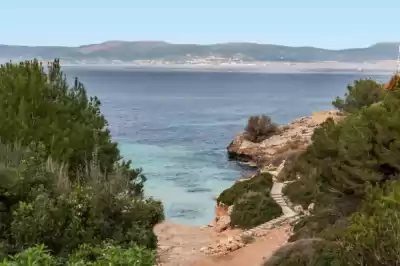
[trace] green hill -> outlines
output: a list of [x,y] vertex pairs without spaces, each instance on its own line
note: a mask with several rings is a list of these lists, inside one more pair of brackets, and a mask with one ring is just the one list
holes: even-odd
[[392,60],[397,58],[398,48],[399,43],[378,43],[365,48],[356,48],[337,50],[332,50],[313,47],[296,47],[268,44],[246,43],[227,43],[207,45],[189,44],[175,44],[159,41],[137,41],[133,42],[123,41],[108,41],[103,43],[86,45],[75,47],[49,46],[29,46],[7,45],[0,45],[0,58],[8,60],[17,58],[22,59],[29,59],[35,57],[39,57],[43,59],[52,59],[56,57],[69,60],[119,60],[123,61],[140,60],[159,60],[163,59],[172,60],[176,60],[187,59],[191,57],[219,56],[227,58],[238,57],[250,61],[352,61],[385,60]]

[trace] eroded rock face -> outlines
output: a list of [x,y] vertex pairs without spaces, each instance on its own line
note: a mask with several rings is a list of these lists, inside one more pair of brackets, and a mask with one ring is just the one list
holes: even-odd
[[233,209],[229,207],[231,206],[227,206],[223,204],[217,204],[215,210],[216,208],[216,214],[215,221],[213,226],[216,232],[221,232],[226,230],[231,227],[230,226],[231,221],[230,216],[231,209]]
[[311,137],[315,129],[318,127],[329,118],[333,118],[336,122],[344,117],[339,111],[322,111],[320,112],[314,112],[311,116],[303,117],[294,120],[287,125],[280,126],[278,133],[259,143],[254,143],[246,140],[242,134],[236,137],[227,148],[229,156],[232,159],[252,163],[256,165],[260,168],[267,166],[270,164],[280,164],[279,155],[292,150],[305,150],[307,146],[311,143]]
[[214,227],[216,232],[222,232],[226,230],[230,227],[231,221],[229,214],[224,216],[220,216],[216,222],[215,226]]

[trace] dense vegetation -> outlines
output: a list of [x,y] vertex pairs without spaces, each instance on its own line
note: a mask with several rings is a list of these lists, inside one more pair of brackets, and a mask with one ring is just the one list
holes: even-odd
[[371,79],[363,79],[361,80],[357,80],[352,84],[347,86],[347,92],[344,99],[338,97],[332,102],[333,106],[342,111],[347,113],[351,112],[355,112],[362,108],[362,107],[369,106],[382,100],[385,94],[385,92],[382,85]]
[[252,142],[261,142],[266,139],[275,134],[278,130],[278,128],[276,124],[272,122],[271,118],[269,116],[263,115],[259,115],[261,116],[253,116],[249,117],[247,125],[245,129],[244,136],[246,139]]
[[250,191],[256,192],[260,192],[264,193],[269,194],[273,184],[272,177],[269,173],[261,173],[249,179],[237,182],[232,186],[224,191],[219,195],[217,199],[217,203],[222,203],[228,206],[232,205],[245,194]]
[[217,203],[222,203],[228,206],[234,205],[231,214],[231,224],[234,226],[245,229],[254,227],[280,216],[283,213],[280,207],[270,196],[270,192],[273,184],[272,177],[269,173],[260,173],[248,180],[237,182],[232,186],[221,193],[217,199]]
[[[112,142],[110,134],[106,128],[107,122],[100,112],[100,101],[96,98],[88,98],[84,87],[76,78],[73,85],[69,86],[58,62],[50,63],[47,70],[36,60],[15,64],[9,63],[0,66],[0,119],[2,123],[0,129],[0,258],[8,258],[1,265],[111,265],[154,265],[157,240],[152,230],[153,226],[164,218],[162,204],[152,199],[145,199],[143,195],[143,184],[145,180],[139,169],[131,169],[130,163],[122,160],[116,143]],[[25,260],[40,261],[35,264],[24,264]]]
[[[311,215],[303,218],[295,225],[292,248],[283,249],[273,258],[282,265],[290,265],[290,261],[298,265],[330,265],[367,266],[400,265],[400,195],[400,83],[394,91],[387,92],[383,90],[383,86],[371,80],[362,80],[354,83],[349,89],[343,100],[337,99],[333,105],[347,113],[347,117],[339,124],[330,119],[314,132],[313,142],[303,154],[299,156],[291,170],[291,176],[301,176],[283,190],[293,202],[306,206],[312,202],[316,203],[315,208]],[[303,248],[304,252],[294,248],[304,243],[304,239],[320,238],[329,248],[311,248]],[[270,261],[264,265],[278,265]]]
[[250,191],[240,197],[235,203],[231,215],[231,224],[238,227],[243,229],[252,228],[269,221],[282,215],[282,210],[280,206],[269,195],[264,192],[258,192]]

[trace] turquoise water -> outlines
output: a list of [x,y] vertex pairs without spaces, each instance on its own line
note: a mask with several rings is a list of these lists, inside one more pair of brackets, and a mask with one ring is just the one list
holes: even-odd
[[109,122],[109,126],[113,136],[120,144],[121,151],[125,158],[132,160],[135,167],[142,167],[148,179],[145,188],[146,195],[163,200],[167,218],[179,223],[198,225],[209,223],[214,217],[215,196],[228,187],[247,170],[236,163],[227,161],[226,147],[236,135],[242,131],[248,116],[263,113],[270,115],[277,123],[286,123],[295,118],[307,115],[316,110],[331,109],[331,102],[335,95],[343,95],[349,82],[360,77],[361,73],[353,74],[285,74],[227,73],[130,70],[112,69],[66,68],[69,77],[79,76],[87,88],[89,94],[98,96],[102,102],[102,110]]

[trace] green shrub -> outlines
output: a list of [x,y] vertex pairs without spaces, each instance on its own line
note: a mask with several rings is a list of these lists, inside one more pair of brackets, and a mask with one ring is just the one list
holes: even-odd
[[337,252],[337,246],[332,243],[325,241],[321,239],[304,239],[288,244],[284,246],[274,253],[262,266],[340,266],[338,257]]
[[282,154],[284,157],[285,163],[283,168],[279,173],[277,177],[278,181],[290,181],[297,180],[296,171],[295,172],[296,163],[299,158],[304,151],[305,150],[301,150],[293,149],[289,151]]
[[39,245],[27,249],[7,259],[0,263],[0,266],[56,266],[60,265],[73,266],[107,266],[111,265],[116,266],[154,266],[156,263],[156,253],[153,251],[135,246],[125,249],[118,246],[108,245],[102,247],[83,245],[70,256],[68,260],[61,260],[51,255],[49,251],[45,249],[44,245]]
[[332,102],[333,106],[342,111],[351,113],[359,110],[363,107],[369,106],[375,103],[382,101],[385,95],[385,91],[382,84],[380,84],[373,80],[369,79],[364,79],[360,80],[356,80],[352,85],[348,85],[347,90],[348,91],[345,95],[344,100],[338,97]]
[[351,266],[372,265],[370,266],[387,265],[397,265],[400,261],[400,181],[391,181],[382,188],[378,187],[372,187],[368,189],[368,193],[363,204],[362,209],[351,217],[349,225],[341,234],[338,234],[338,240],[342,249],[342,259],[345,264]]
[[288,184],[283,188],[283,194],[287,196],[292,203],[300,205],[305,209],[314,201],[317,196],[318,192],[318,188],[316,185],[315,181],[312,179],[301,179]]
[[258,191],[262,192],[269,193],[272,187],[273,183],[272,176],[268,173],[261,173],[252,178],[248,180],[236,182],[234,185],[227,189],[222,192],[217,199],[217,203],[222,203],[228,206],[233,205],[236,200],[246,193],[250,191],[258,192]]
[[252,142],[260,142],[264,140],[277,133],[278,129],[278,126],[274,123],[272,121],[270,117],[265,115],[262,115],[258,116],[253,116],[249,117],[247,125],[245,129],[245,132],[244,137],[248,140]]
[[58,264],[56,259],[45,249],[44,245],[37,245],[39,246],[32,247],[27,249],[22,252],[15,255],[7,259],[0,263],[0,266],[57,266]]
[[156,238],[152,230],[153,226],[163,219],[163,211],[161,205],[155,201],[143,201],[130,198],[117,198],[113,195],[101,190],[95,190],[90,187],[74,187],[72,191],[55,197],[45,192],[39,194],[29,202],[20,201],[14,209],[12,221],[10,227],[10,233],[15,247],[20,250],[27,246],[31,246],[38,243],[43,243],[57,255],[66,256],[82,243],[95,244],[111,238],[117,244],[126,246],[135,243],[151,248],[156,248]]
[[156,252],[143,248],[135,246],[130,248],[124,249],[118,246],[108,245],[101,247],[93,247],[85,245],[79,248],[76,252],[72,254],[68,261],[68,265],[73,266],[107,266],[111,265],[116,266],[154,266],[156,263]]
[[240,200],[236,201],[231,214],[231,224],[238,227],[243,229],[252,228],[259,225],[269,221],[282,215],[282,209],[267,193],[263,192],[248,192],[241,197]]

